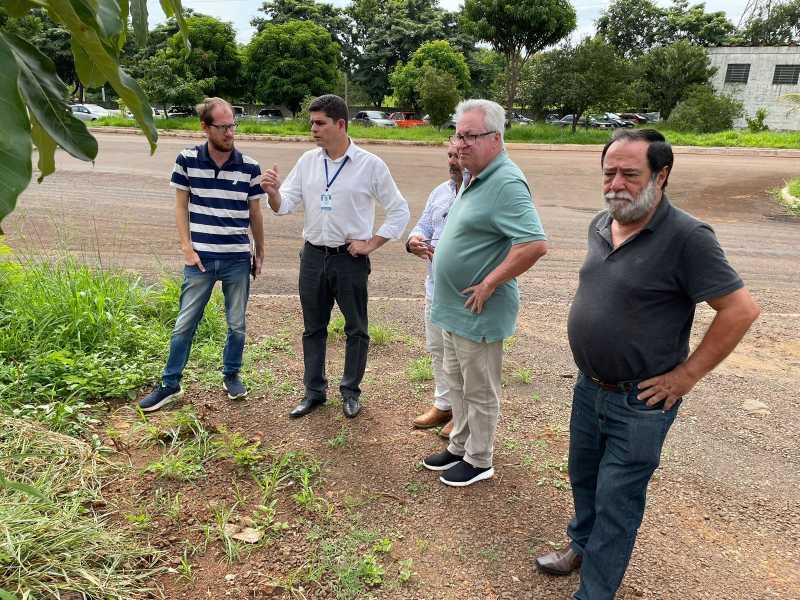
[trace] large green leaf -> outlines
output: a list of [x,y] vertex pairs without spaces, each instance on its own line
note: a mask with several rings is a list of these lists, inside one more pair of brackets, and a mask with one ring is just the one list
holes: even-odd
[[76,71],[80,80],[86,88],[97,88],[102,86],[107,80],[103,73],[99,69],[96,63],[87,54],[73,36],[71,43],[71,47],[75,63]]
[[0,72],[0,130],[2,134],[0,138],[0,221],[14,209],[18,195],[30,184],[31,174],[31,156],[32,148],[30,124],[18,87],[19,70],[12,50],[4,40],[0,38],[0,65],[4,65]]
[[80,17],[73,8],[72,2],[77,0],[49,0],[48,9],[52,18],[61,23],[71,32],[75,45],[80,46],[88,57],[93,61],[97,69],[114,89],[132,113],[150,143],[152,153],[156,150],[157,133],[153,120],[152,110],[138,83],[120,68],[116,55],[110,52],[96,30],[84,27]]
[[145,45],[148,37],[148,15],[147,0],[131,0],[131,13],[132,21],[137,43],[141,46]]
[[17,596],[16,596],[5,590],[1,589],[0,590],[0,600],[18,600]]
[[160,0],[163,11],[167,17],[174,16],[180,29],[183,33],[182,37],[187,54],[191,48],[188,37],[181,0]]
[[19,89],[31,113],[44,131],[59,145],[71,155],[81,160],[94,160],[97,154],[97,142],[87,130],[85,124],[72,115],[65,102],[66,86],[58,77],[54,65],[51,60],[26,41],[15,35],[7,33],[0,33],[0,38],[6,42],[14,54],[19,71]]
[[127,19],[123,24],[122,17],[122,13],[119,0],[94,0],[97,4],[97,19],[102,29],[103,35],[107,38],[111,38],[117,36],[124,31],[127,26]]
[[30,116],[32,128],[31,133],[33,142],[37,149],[38,153],[38,168],[40,172],[38,182],[41,183],[45,177],[49,175],[55,171],[55,152],[57,148],[57,144],[53,139],[41,126],[32,113]]

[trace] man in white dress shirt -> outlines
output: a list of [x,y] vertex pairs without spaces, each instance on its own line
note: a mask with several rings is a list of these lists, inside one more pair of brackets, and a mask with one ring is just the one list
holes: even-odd
[[[385,163],[378,157],[357,146],[348,136],[348,109],[342,98],[328,93],[314,100],[309,108],[311,132],[318,147],[303,154],[282,184],[276,166],[264,173],[262,187],[268,195],[270,207],[278,215],[285,215],[302,206],[304,211],[303,248],[300,262],[299,291],[304,323],[303,341],[305,398],[290,412],[290,417],[301,417],[313,411],[327,400],[327,380],[325,372],[327,329],[334,300],[344,315],[346,340],[345,361],[340,387],[344,415],[352,419],[360,412],[360,385],[366,366],[369,342],[367,309],[370,266],[369,255],[390,240],[400,238],[410,218],[407,202],[400,193]],[[384,224],[373,234],[375,202],[381,203],[385,213]]]

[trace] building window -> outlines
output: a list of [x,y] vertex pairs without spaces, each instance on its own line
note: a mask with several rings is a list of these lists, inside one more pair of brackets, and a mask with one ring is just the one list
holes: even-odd
[[794,85],[798,84],[798,80],[800,79],[800,65],[776,65],[773,80],[773,84],[785,84]]
[[725,79],[725,83],[747,83],[749,78],[750,64],[728,64]]

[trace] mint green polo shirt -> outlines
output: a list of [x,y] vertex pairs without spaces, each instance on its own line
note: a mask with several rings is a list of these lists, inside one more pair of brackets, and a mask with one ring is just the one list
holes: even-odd
[[523,173],[503,150],[478,176],[472,179],[468,187],[461,189],[449,212],[447,221],[436,248],[433,262],[434,288],[430,320],[444,330],[475,341],[495,342],[511,336],[515,332],[519,301],[519,294],[516,278],[499,286],[485,304],[481,313],[477,315],[463,306],[468,296],[461,291],[480,282],[506,258],[512,245],[547,239],[534,204],[531,192]]

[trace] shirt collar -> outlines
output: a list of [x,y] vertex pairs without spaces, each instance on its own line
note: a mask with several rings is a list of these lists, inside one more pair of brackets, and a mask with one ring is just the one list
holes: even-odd
[[355,155],[360,149],[357,145],[352,139],[348,137],[349,144],[344,154],[339,158],[334,161],[334,159],[330,158],[327,152],[324,148],[320,148],[323,158],[331,160],[333,162],[338,162],[342,160],[346,157],[351,161],[354,161]]
[[[211,163],[216,169],[217,165],[209,155],[208,146],[208,142],[207,142],[198,147],[198,159],[204,162]],[[243,158],[241,153],[234,147],[228,159],[221,169],[223,169],[229,165],[239,165],[243,164]]]

